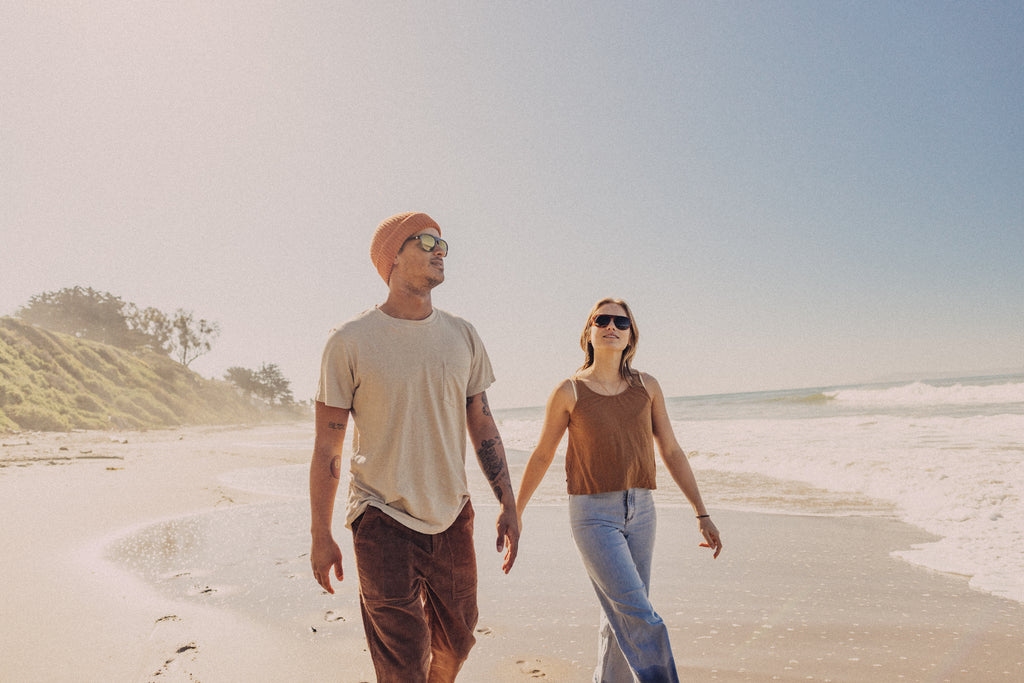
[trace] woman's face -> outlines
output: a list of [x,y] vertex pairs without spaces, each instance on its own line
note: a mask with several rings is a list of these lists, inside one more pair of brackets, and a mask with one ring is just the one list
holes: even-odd
[[[626,311],[621,305],[613,303],[607,303],[598,308],[590,324],[590,341],[595,350],[604,349],[622,351],[631,341],[632,331],[631,327],[624,330],[620,329],[615,322],[615,317],[628,318]],[[603,315],[612,316],[604,327],[598,327],[596,318]]]

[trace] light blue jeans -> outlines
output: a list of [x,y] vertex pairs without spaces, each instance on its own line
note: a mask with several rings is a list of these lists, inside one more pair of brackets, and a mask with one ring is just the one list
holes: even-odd
[[649,600],[650,575],[656,528],[656,515],[651,489],[638,489],[592,495],[569,495],[569,509],[572,534],[602,608],[598,647],[598,663],[593,679],[595,683],[652,683],[677,682],[678,678],[669,640],[667,628]]

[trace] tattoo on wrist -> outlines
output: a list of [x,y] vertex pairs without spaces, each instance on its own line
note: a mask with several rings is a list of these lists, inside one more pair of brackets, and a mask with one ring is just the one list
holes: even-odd
[[332,430],[343,431],[346,429],[346,425],[344,423],[332,422],[328,422],[328,428]]

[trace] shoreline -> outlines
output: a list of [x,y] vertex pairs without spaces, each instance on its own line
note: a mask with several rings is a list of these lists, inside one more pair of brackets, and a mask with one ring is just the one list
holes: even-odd
[[[190,428],[157,432],[41,435],[38,443],[0,449],[0,504],[4,533],[1,679],[42,681],[86,680],[374,680],[360,621],[351,534],[336,522],[336,536],[344,554],[346,577],[333,597],[322,592],[308,575],[305,501],[239,491],[219,481],[227,471],[308,463],[308,448],[295,425],[265,425],[243,428]],[[661,506],[651,599],[668,626],[682,679],[738,681],[786,680],[863,681],[1015,680],[1024,678],[1024,605],[968,588],[967,578],[926,570],[893,555],[934,537],[903,522],[884,517],[830,517],[711,509],[726,545],[717,561],[699,543],[696,528],[687,509]],[[530,505],[516,567],[505,577],[494,545],[495,504],[475,491],[480,614],[477,643],[459,679],[467,681],[588,681],[596,658],[597,604],[569,535],[565,505]],[[128,568],[98,558],[102,545],[173,523],[182,527],[174,534],[159,534],[152,543],[175,558],[200,557],[187,576],[163,577],[161,591]],[[215,539],[212,559],[180,545],[191,536]],[[32,449],[32,463],[9,464],[26,458],[20,449]],[[234,600],[246,604],[246,610],[222,607]],[[203,517],[195,529],[180,521]]]

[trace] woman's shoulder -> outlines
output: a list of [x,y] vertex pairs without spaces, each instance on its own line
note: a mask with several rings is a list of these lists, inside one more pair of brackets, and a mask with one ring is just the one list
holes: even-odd
[[634,375],[641,386],[649,392],[652,396],[656,393],[660,393],[661,389],[660,385],[657,381],[654,376],[646,372],[634,370]]
[[570,406],[574,405],[577,397],[577,393],[576,376],[572,376],[561,381],[553,390],[551,396],[551,401],[556,401],[560,404]]
[[575,396],[578,383],[578,377],[574,376],[564,379],[556,386],[555,391],[557,393],[571,396]]
[[547,401],[546,410],[548,417],[552,415],[561,413],[566,414],[571,413],[575,406],[576,400],[575,390],[571,379],[565,379],[557,385],[551,393]]

